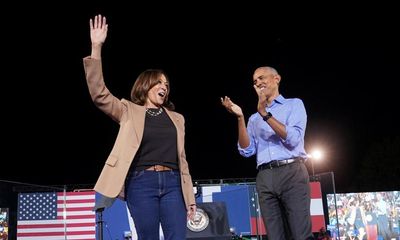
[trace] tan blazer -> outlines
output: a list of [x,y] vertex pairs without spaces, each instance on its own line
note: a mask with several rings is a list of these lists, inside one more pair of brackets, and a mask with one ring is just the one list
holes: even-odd
[[[144,106],[137,105],[130,101],[125,99],[119,99],[112,95],[105,85],[103,76],[101,60],[93,59],[86,57],[83,60],[87,83],[91,97],[97,107],[121,125],[117,137],[111,152],[107,159],[94,188],[98,192],[108,197],[114,198],[124,191],[124,182],[131,164],[140,145],[143,135],[146,110]],[[174,124],[177,130],[177,143],[179,163],[179,168],[181,176],[181,183],[184,200],[187,208],[190,204],[195,204],[193,185],[186,157],[184,146],[184,136],[185,132],[184,125],[184,117],[179,113],[165,109],[166,112]]]

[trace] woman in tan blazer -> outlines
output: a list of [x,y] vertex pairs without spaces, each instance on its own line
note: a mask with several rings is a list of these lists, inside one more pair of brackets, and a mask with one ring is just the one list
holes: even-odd
[[187,217],[193,217],[196,209],[192,180],[189,171],[184,148],[184,116],[174,111],[174,107],[168,98],[170,90],[168,77],[162,70],[150,69],[141,73],[136,80],[131,91],[131,101],[124,99],[119,99],[112,95],[105,85],[102,72],[101,53],[102,46],[107,36],[108,27],[105,17],[99,15],[90,20],[90,34],[92,46],[91,55],[83,59],[86,78],[91,97],[96,106],[120,125],[119,132],[112,150],[95,185],[96,191],[110,198],[121,196],[126,200],[129,210],[134,221],[138,236],[140,240],[149,239],[153,240],[159,238],[159,224],[162,226],[164,238],[168,240],[186,239],[186,225]]

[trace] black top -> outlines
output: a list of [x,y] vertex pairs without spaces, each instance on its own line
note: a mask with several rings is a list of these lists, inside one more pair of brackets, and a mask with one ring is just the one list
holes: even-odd
[[146,111],[151,111],[153,114],[146,113],[145,123],[143,137],[141,144],[136,154],[131,167],[131,170],[136,171],[144,170],[150,166],[158,164],[166,166],[174,169],[178,169],[177,146],[177,132],[175,126],[164,110],[158,114],[158,109],[149,109]]

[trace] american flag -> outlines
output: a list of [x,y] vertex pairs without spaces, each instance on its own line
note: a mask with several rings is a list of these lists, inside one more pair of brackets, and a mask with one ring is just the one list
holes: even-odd
[[323,205],[322,199],[321,184],[320,182],[316,181],[312,182],[310,182],[311,193],[310,191],[311,198],[310,211],[312,223],[312,232],[319,232],[322,227],[325,227],[325,221]]
[[96,240],[96,217],[93,209],[95,202],[95,191],[86,191],[84,192],[47,192],[25,193],[20,193],[18,197],[17,230],[17,240],[61,240],[71,239],[88,240]]

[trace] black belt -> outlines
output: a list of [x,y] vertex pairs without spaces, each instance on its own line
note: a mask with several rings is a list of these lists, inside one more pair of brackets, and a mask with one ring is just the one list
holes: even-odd
[[295,158],[294,158],[282,160],[274,160],[267,163],[262,164],[257,168],[258,170],[271,169],[276,168],[290,164],[297,162],[304,162],[304,159],[299,157]]

